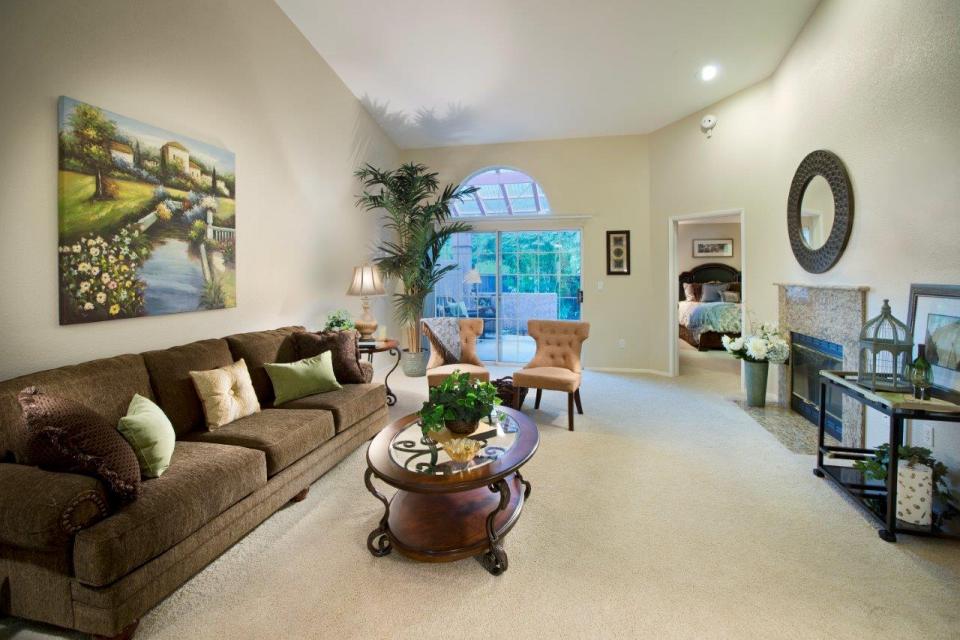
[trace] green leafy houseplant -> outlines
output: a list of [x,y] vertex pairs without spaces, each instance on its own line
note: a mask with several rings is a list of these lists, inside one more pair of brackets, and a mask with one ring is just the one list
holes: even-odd
[[386,218],[385,227],[391,231],[393,238],[382,241],[378,248],[379,257],[374,260],[384,277],[397,279],[403,287],[394,296],[396,319],[405,326],[407,348],[413,353],[421,352],[419,326],[423,313],[425,300],[445,274],[458,265],[439,266],[440,253],[444,245],[454,234],[471,231],[469,224],[450,221],[452,204],[476,192],[478,188],[447,185],[440,189],[437,173],[429,171],[425,164],[407,163],[395,170],[381,170],[368,164],[354,172],[364,189],[357,201],[357,206],[368,212],[384,211]]
[[[501,402],[495,386],[489,382],[471,381],[469,374],[455,371],[440,384],[430,389],[429,400],[425,402],[419,413],[423,433],[428,436],[430,432],[439,431],[446,427],[455,433],[472,432],[479,420],[490,415]],[[465,428],[471,424],[470,430]]]
[[340,309],[329,313],[326,320],[325,329],[327,331],[340,331],[354,329],[355,325],[348,311],[344,309]]
[[[909,461],[910,465],[920,464],[931,468],[934,499],[940,503],[941,507],[939,518],[950,517],[956,510],[952,503],[953,497],[947,482],[948,468],[932,456],[931,450],[923,447],[907,446],[900,446],[898,450],[900,460]],[[864,473],[867,478],[878,480],[885,480],[890,459],[890,443],[884,443],[876,448],[874,458],[854,462],[854,468]]]

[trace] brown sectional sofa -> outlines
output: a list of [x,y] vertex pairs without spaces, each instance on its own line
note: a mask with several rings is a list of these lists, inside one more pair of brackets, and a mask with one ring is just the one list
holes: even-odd
[[[384,385],[370,383],[373,368],[362,362],[367,382],[272,408],[274,393],[262,364],[296,360],[291,335],[303,327],[288,328],[235,335],[136,355],[125,355],[39,372],[0,383],[0,615],[13,615],[104,636],[122,635],[133,627],[142,615],[290,500],[302,498],[310,484],[380,430],[388,419]],[[124,414],[135,392],[158,403],[173,423],[178,439],[170,467],[160,478],[144,480],[141,498],[122,507],[112,503],[100,481],[83,475],[50,472],[15,462],[15,453],[22,428],[17,393],[29,385],[82,402],[114,423]],[[245,359],[263,410],[210,433],[205,428],[202,406],[187,372],[221,367],[241,358]]]

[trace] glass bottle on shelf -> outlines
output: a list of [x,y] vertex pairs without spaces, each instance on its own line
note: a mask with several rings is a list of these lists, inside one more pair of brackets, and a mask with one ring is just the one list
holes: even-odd
[[910,366],[910,380],[914,390],[914,396],[916,399],[925,400],[929,399],[928,391],[932,384],[932,370],[931,366],[925,357],[925,344],[919,344],[917,357]]

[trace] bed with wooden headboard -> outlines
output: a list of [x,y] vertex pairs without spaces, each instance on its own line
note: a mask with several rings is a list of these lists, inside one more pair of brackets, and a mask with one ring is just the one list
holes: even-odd
[[697,284],[720,283],[727,284],[726,290],[740,294],[741,272],[733,267],[718,263],[706,263],[679,274],[679,337],[699,350],[722,349],[722,335],[738,337],[740,333],[740,302],[721,301],[704,303],[699,300],[688,300],[685,290],[684,284]]

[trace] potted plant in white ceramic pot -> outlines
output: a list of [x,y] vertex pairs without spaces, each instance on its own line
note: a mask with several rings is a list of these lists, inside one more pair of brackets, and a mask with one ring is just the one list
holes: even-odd
[[748,407],[765,407],[769,363],[782,364],[789,358],[789,344],[776,326],[760,323],[748,333],[736,338],[722,336],[722,343],[725,349],[735,357],[744,361],[744,375]]
[[325,331],[341,331],[354,329],[355,325],[349,312],[345,309],[340,309],[332,312],[327,315],[326,322],[324,328]]
[[380,170],[368,164],[354,173],[365,189],[356,202],[359,207],[368,212],[384,212],[386,219],[384,226],[393,235],[378,246],[380,257],[373,259],[383,276],[397,280],[400,286],[394,296],[396,318],[404,327],[406,348],[403,354],[402,367],[407,376],[424,376],[428,353],[423,350],[420,338],[420,326],[426,298],[446,273],[459,265],[438,266],[443,245],[455,234],[472,230],[469,224],[450,221],[452,204],[475,193],[478,188],[449,185],[440,188],[437,174],[421,164],[407,163],[395,170]]

